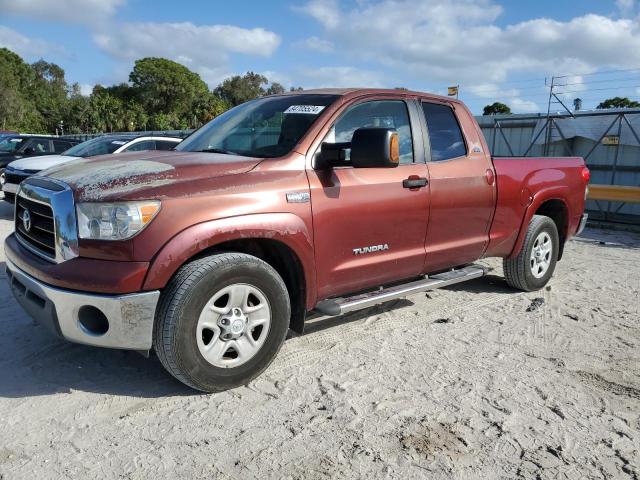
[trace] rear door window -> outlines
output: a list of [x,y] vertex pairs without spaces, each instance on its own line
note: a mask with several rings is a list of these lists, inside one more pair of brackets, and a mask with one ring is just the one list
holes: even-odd
[[422,106],[428,129],[431,147],[431,161],[441,161],[466,156],[467,152],[463,135],[457,120],[453,111],[450,107],[446,105],[422,102]]

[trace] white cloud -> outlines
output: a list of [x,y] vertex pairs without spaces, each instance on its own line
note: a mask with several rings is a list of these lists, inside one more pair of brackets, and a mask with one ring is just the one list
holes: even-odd
[[23,57],[39,57],[49,53],[55,52],[59,53],[63,52],[62,47],[44,41],[39,39],[33,39],[26,36],[7,27],[0,25],[0,47],[4,47],[9,49]]
[[88,96],[92,93],[94,86],[93,84],[80,84],[80,93],[85,96]]
[[308,3],[301,7],[296,7],[295,10],[306,14],[314,18],[324,25],[327,28],[334,28],[338,26],[340,20],[339,17],[339,6],[337,0],[310,0]]
[[616,6],[621,14],[624,15],[628,15],[632,13],[634,11],[635,7],[635,0],[616,0]]
[[499,85],[500,84],[484,83],[475,85],[463,86],[462,92],[466,94],[468,92],[480,98],[515,97],[520,95],[520,90],[513,88],[504,88]]
[[379,63],[421,80],[458,83],[503,82],[510,74],[522,72],[550,73],[590,72],[605,66],[634,67],[640,64],[640,25],[637,21],[623,18],[617,19],[590,14],[563,21],[540,18],[501,27],[495,24],[503,9],[492,0],[381,0],[362,3],[350,9],[342,9],[339,4],[313,1],[297,9],[318,20],[325,30],[326,38],[333,42],[336,50],[356,58]]
[[54,1],[50,0],[0,0],[0,11],[4,14],[10,14],[19,15],[31,18],[37,18],[60,21],[67,23],[80,23],[93,24],[104,21],[114,15],[118,7],[124,4],[126,0],[58,0]]
[[540,107],[535,102],[528,100],[524,100],[520,98],[513,98],[507,102],[509,105],[513,113],[537,113],[541,112]]
[[334,51],[334,46],[332,42],[328,40],[320,38],[316,36],[312,36],[300,42],[299,41],[299,45],[305,48],[323,53],[328,53]]
[[247,29],[229,25],[208,25],[198,26],[188,22],[181,23],[123,23],[114,28],[94,34],[94,40],[99,47],[114,58],[128,61],[151,56],[170,58],[201,74],[203,79],[213,87],[222,79],[229,76],[228,60],[230,54],[241,54],[266,57],[271,56],[281,43],[278,35],[262,28]]
[[341,87],[383,87],[383,79],[380,73],[372,71],[359,69],[347,66],[326,66],[318,68],[305,68],[299,69],[298,74],[296,78],[300,79],[300,83],[306,88]]

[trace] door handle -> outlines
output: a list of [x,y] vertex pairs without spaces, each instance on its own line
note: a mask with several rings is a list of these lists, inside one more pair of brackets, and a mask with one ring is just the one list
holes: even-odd
[[425,187],[428,183],[428,182],[427,178],[414,176],[412,176],[408,178],[403,180],[403,187],[406,188],[412,189]]
[[486,172],[486,180],[488,184],[488,185],[492,186],[494,184],[495,180],[495,176],[492,170],[491,169],[487,169]]

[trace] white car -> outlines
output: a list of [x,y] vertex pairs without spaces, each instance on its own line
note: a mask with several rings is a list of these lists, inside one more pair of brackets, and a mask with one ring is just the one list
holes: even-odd
[[73,146],[59,155],[51,155],[23,158],[10,163],[0,177],[0,182],[4,196],[4,200],[13,204],[19,183],[28,177],[48,168],[68,162],[81,157],[88,157],[106,154],[116,154],[122,152],[149,150],[170,150],[183,140],[181,138],[161,136],[109,135],[104,135]]

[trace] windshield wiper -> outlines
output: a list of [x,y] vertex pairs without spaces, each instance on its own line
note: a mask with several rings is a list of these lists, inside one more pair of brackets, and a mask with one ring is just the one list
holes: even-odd
[[217,153],[229,155],[238,155],[234,152],[218,148],[206,148],[208,149],[199,150],[199,152],[212,153]]

